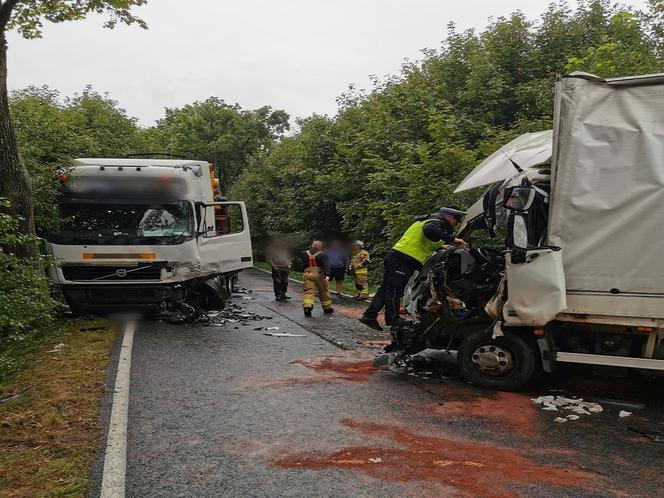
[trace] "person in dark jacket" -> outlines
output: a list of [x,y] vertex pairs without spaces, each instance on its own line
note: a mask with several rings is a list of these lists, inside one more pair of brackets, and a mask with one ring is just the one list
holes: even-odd
[[383,280],[370,305],[360,319],[362,323],[376,330],[383,330],[377,320],[378,313],[385,307],[385,322],[387,326],[394,326],[407,325],[411,323],[400,318],[399,313],[400,303],[409,280],[415,271],[421,269],[424,263],[434,251],[446,245],[452,244],[466,246],[466,242],[455,237],[454,232],[455,227],[460,224],[465,214],[457,209],[444,207],[439,212],[417,218],[401,238],[386,255],[384,261],[384,275]]
[[320,301],[325,314],[333,313],[332,302],[327,286],[329,279],[329,268],[327,258],[323,250],[323,245],[321,241],[313,241],[310,248],[302,254],[302,258],[305,268],[303,281],[303,307],[305,316],[310,318],[314,306],[316,291],[318,291]]
[[329,275],[330,281],[334,280],[337,294],[341,294],[343,281],[345,277],[346,272],[350,265],[350,259],[348,253],[341,242],[338,240],[333,240],[325,251],[326,256],[329,269]]

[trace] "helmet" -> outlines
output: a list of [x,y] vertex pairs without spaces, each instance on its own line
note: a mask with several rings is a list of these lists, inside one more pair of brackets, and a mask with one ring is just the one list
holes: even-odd
[[439,215],[447,215],[452,217],[459,222],[461,222],[466,214],[466,213],[454,207],[442,207],[439,211]]
[[360,240],[355,240],[357,241],[354,241],[353,245],[356,245],[360,247],[360,248],[364,248],[364,242]]

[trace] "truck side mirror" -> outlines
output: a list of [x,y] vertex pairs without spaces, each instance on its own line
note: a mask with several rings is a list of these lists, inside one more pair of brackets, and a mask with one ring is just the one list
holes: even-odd
[[531,206],[535,197],[536,192],[534,187],[530,186],[514,186],[506,189],[504,194],[503,207],[508,210],[521,213],[527,211]]

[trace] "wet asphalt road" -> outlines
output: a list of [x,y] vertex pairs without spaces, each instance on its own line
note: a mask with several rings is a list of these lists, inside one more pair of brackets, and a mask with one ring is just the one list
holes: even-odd
[[[272,320],[220,326],[178,325],[153,322],[139,323],[134,340],[128,428],[127,497],[302,496],[400,497],[405,496],[662,496],[664,447],[628,430],[631,425],[664,432],[664,408],[656,382],[594,375],[587,370],[575,375],[561,374],[548,378],[531,393],[494,393],[469,386],[452,377],[428,377],[373,370],[370,362],[383,335],[373,333],[356,321],[364,305],[338,298],[336,314],[330,319],[317,308],[314,317],[306,320],[301,314],[299,286],[292,285],[292,302],[276,303],[273,299],[269,276],[256,271],[242,273],[239,285],[252,290],[251,299],[234,299],[253,313],[272,316]],[[619,408],[605,405],[605,412],[562,424],[553,422],[555,413],[539,410],[530,400],[533,395],[548,394],[556,388],[555,394],[604,396],[645,402],[648,407],[625,419],[618,419]],[[305,336],[283,338],[265,336],[259,326],[279,326],[279,331]]]

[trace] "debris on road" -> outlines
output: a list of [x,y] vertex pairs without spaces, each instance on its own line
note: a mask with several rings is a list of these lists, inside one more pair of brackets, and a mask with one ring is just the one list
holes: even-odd
[[620,418],[624,418],[628,417],[632,415],[632,412],[627,411],[623,410],[621,410],[618,415]]
[[271,327],[267,327],[266,330],[279,330],[279,326],[273,326]]
[[571,411],[574,415],[568,415],[565,417],[558,417],[553,421],[561,423],[570,420],[577,420],[580,415],[590,415],[594,413],[599,413],[603,411],[602,407],[599,403],[584,401],[584,398],[568,398],[561,396],[549,395],[531,399],[534,404],[541,405],[543,411],[558,411],[567,410]]
[[[251,321],[270,320],[274,317],[270,316],[266,316],[250,312],[243,307],[237,304],[229,303],[223,310],[208,312],[205,316],[205,318],[210,324],[215,325],[234,324],[249,325]],[[259,331],[262,327],[254,329]]]
[[265,332],[264,335],[276,337],[305,337],[305,335],[303,334],[280,333],[272,332]]

